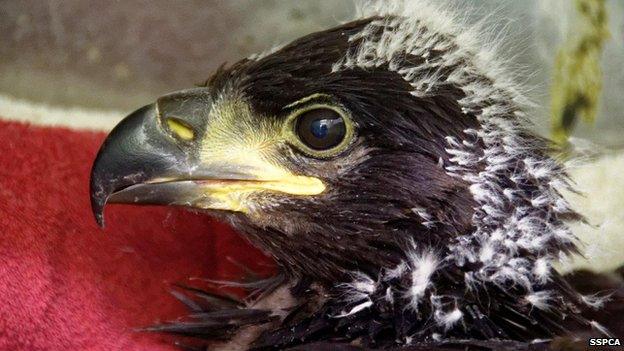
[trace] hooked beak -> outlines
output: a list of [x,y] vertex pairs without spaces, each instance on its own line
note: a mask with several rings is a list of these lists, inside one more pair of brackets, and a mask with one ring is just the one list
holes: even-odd
[[245,212],[245,206],[240,202],[241,195],[259,191],[274,191],[297,195],[314,195],[325,191],[325,185],[317,178],[295,175],[274,166],[251,155],[249,160],[221,158],[205,159],[206,149],[224,147],[201,140],[209,126],[211,102],[206,88],[197,88],[166,95],[158,99],[156,103],[142,107],[123,119],[110,133],[101,147],[92,168],[90,184],[92,210],[98,225],[104,226],[103,212],[106,203],[122,203],[172,205],[209,209]]

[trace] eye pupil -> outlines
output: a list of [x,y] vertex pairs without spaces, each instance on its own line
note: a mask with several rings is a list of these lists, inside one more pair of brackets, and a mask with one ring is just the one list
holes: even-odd
[[328,127],[329,121],[325,119],[320,119],[322,120],[317,120],[312,122],[311,125],[311,131],[313,135],[317,138],[321,139],[327,137],[328,133]]
[[340,144],[344,139],[346,135],[346,128],[344,119],[340,114],[332,109],[326,108],[317,108],[302,113],[298,116],[295,127],[295,131],[299,139],[308,147],[315,150],[328,150]]

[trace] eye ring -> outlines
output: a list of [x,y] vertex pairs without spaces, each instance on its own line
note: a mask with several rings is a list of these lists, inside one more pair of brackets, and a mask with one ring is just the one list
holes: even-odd
[[329,104],[316,103],[304,107],[291,113],[287,118],[284,127],[284,133],[287,141],[309,156],[317,158],[330,158],[344,151],[352,142],[354,134],[354,124],[348,113],[343,109],[337,106]]

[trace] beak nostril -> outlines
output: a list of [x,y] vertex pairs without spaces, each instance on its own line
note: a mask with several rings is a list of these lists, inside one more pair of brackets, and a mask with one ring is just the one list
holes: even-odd
[[198,88],[179,91],[165,95],[157,99],[156,104],[156,111],[160,124],[171,137],[183,142],[190,142],[197,138],[203,131],[206,125],[210,111],[211,102],[210,93],[207,88]]
[[188,124],[181,120],[177,118],[173,117],[167,117],[165,120],[168,128],[174,136],[182,140],[186,141],[190,141],[194,139],[195,135],[194,131]]

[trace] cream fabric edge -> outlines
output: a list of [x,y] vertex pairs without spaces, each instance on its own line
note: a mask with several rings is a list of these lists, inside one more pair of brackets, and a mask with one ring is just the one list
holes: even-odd
[[79,107],[61,107],[40,103],[35,103],[5,95],[0,95],[0,119],[28,123],[35,125],[44,126],[62,127],[80,130],[107,131],[112,129],[127,113],[119,111],[94,109]]

